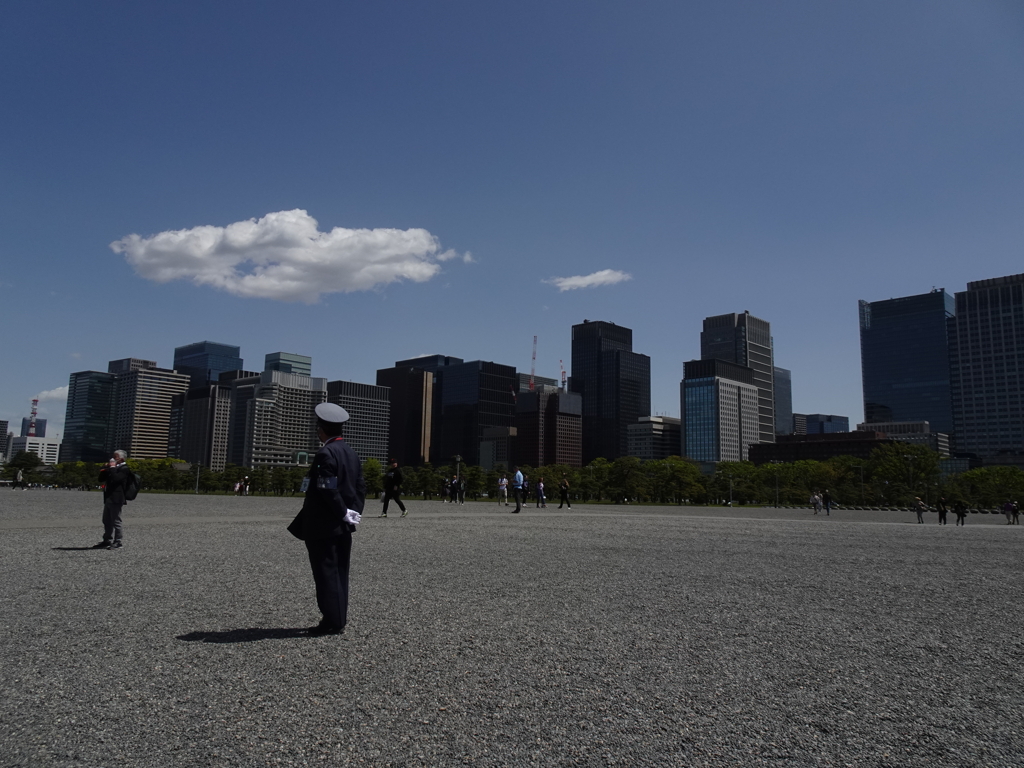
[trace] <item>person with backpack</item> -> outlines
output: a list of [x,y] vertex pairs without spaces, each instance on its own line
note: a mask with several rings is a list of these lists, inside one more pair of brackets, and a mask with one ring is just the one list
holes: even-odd
[[104,484],[103,524],[104,528],[103,541],[93,546],[93,549],[118,549],[123,547],[121,516],[123,505],[138,492],[136,478],[127,465],[127,453],[123,450],[117,449],[106,466],[100,470],[99,481]]

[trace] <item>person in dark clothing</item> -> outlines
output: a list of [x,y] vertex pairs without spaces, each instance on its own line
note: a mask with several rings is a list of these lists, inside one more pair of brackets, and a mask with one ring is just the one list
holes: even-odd
[[946,501],[944,497],[940,497],[936,503],[936,507],[938,514],[938,521],[940,525],[947,525],[947,515],[948,509]]
[[306,495],[301,509],[288,530],[305,542],[315,585],[317,603],[323,618],[319,624],[306,630],[312,636],[343,634],[347,621],[350,559],[353,533],[361,517],[365,501],[366,487],[360,462],[354,451],[341,437],[343,422],[348,420],[349,414],[337,404],[321,403],[315,409],[317,420],[317,435],[323,445],[316,454],[302,486]]
[[830,515],[830,509],[833,504],[833,500],[829,491],[825,489],[821,496],[822,505],[825,511],[827,516]]
[[458,479],[457,484],[457,489],[458,501],[460,505],[464,505],[465,501],[466,486],[466,482],[464,477]]
[[389,460],[389,467],[384,476],[384,485],[383,510],[380,517],[386,518],[390,501],[394,500],[402,512],[402,517],[407,516],[408,512],[400,497],[401,488],[403,480],[402,472],[398,465],[398,461],[393,458]]
[[954,502],[953,510],[957,519],[955,525],[957,526],[961,526],[965,525],[965,520],[967,513],[967,509],[965,503],[959,499]]
[[559,484],[559,493],[560,499],[559,510],[564,505],[571,509],[571,505],[568,497],[569,487],[569,483],[565,474],[563,473],[562,478]]
[[99,480],[104,486],[104,505],[102,518],[104,529],[103,540],[94,546],[93,549],[118,549],[123,547],[123,534],[121,516],[123,507],[126,502],[125,489],[132,473],[126,464],[127,452],[119,449],[114,452],[106,467],[100,469]]

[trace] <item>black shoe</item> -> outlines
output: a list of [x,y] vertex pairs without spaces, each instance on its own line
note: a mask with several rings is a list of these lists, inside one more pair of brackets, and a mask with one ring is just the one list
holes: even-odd
[[383,513],[378,516],[380,518],[387,518],[387,514],[385,513]]
[[344,633],[344,628],[339,628],[322,622],[319,624],[309,628],[306,631],[309,636],[339,635]]
[[101,542],[91,547],[93,549],[109,549],[112,543],[108,541],[101,541]]
[[123,544],[121,540],[117,540],[113,542],[113,544],[108,548],[113,549],[119,549],[123,547]]

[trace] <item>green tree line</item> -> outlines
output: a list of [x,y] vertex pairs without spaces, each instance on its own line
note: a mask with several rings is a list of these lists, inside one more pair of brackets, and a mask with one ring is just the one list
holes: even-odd
[[[940,496],[979,508],[995,508],[1007,499],[1024,499],[1024,471],[1013,467],[985,467],[946,477],[938,454],[922,446],[895,444],[878,447],[867,460],[844,456],[827,460],[754,465],[749,462],[721,462],[713,475],[703,475],[695,463],[677,456],[646,462],[630,456],[611,461],[598,458],[582,469],[559,465],[540,467],[519,466],[534,487],[543,478],[548,500],[556,500],[562,475],[569,481],[571,499],[586,502],[692,504],[755,504],[806,505],[812,493],[828,490],[837,504],[844,506],[911,506],[916,496],[933,506]],[[129,460],[129,466],[143,478],[142,490],[188,492],[233,493],[236,483],[248,475],[250,495],[297,495],[307,467],[259,467],[252,469],[230,465],[218,473],[171,459]],[[26,481],[68,488],[97,488],[100,464],[77,462],[44,467],[36,455],[21,453],[5,466],[3,476],[10,480],[21,467]],[[445,480],[456,475],[456,464],[426,465],[403,468],[403,495],[432,499],[442,495]],[[501,464],[493,470],[462,464],[457,468],[466,485],[466,496],[474,500],[495,495],[501,475],[512,476]],[[369,497],[377,497],[383,491],[383,468],[378,460],[370,458],[363,465]]]

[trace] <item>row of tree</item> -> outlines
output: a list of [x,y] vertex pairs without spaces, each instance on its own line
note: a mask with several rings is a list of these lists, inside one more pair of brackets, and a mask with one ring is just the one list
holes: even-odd
[[[919,497],[931,506],[942,496],[949,501],[961,500],[973,507],[994,508],[1007,499],[1024,500],[1024,471],[1013,467],[985,467],[946,477],[938,454],[924,447],[898,444],[878,447],[866,461],[846,456],[827,460],[755,465],[748,462],[720,462],[713,476],[702,475],[695,463],[679,457],[643,462],[636,458],[598,459],[581,469],[557,464],[539,468],[519,467],[534,488],[543,481],[548,499],[557,499],[559,483],[566,478],[573,500],[592,501],[704,504],[712,503],[806,505],[812,493],[828,490],[835,502],[845,506],[909,506]],[[169,459],[133,460],[128,463],[143,479],[143,490],[213,493],[233,493],[238,483],[247,480],[249,494],[291,495],[298,493],[307,468],[300,467],[247,468],[230,465],[219,472]],[[489,471],[476,466],[427,464],[403,470],[403,494],[428,499],[441,496],[446,481],[458,475],[470,500],[495,495],[501,475],[512,476],[501,466]],[[95,488],[101,465],[78,462],[44,467],[35,454],[19,453],[3,470],[9,480],[21,467],[26,482],[70,488]],[[363,468],[369,496],[383,492],[383,468],[377,459],[366,459]]]

